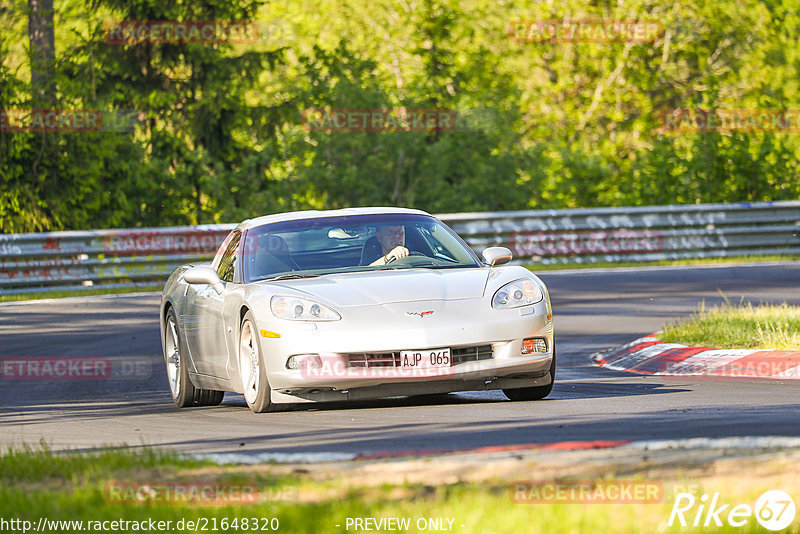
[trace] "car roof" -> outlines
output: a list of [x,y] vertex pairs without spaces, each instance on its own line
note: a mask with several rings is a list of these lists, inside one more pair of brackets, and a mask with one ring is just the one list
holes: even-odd
[[321,218],[329,217],[384,214],[414,214],[431,216],[430,214],[421,210],[407,208],[387,207],[358,207],[333,210],[312,210],[289,212],[263,216],[243,221],[238,225],[237,229],[244,230],[270,223],[294,220]]

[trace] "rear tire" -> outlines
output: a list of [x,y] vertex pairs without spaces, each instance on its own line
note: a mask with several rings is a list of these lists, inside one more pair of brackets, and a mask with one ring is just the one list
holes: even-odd
[[172,307],[167,312],[165,323],[164,355],[167,372],[167,376],[173,400],[178,407],[182,408],[192,406],[213,406],[218,405],[223,401],[224,391],[197,389],[191,381],[186,364],[185,353],[180,335],[177,317]]
[[553,350],[553,357],[550,368],[551,381],[549,385],[524,388],[506,389],[502,390],[508,399],[512,401],[529,401],[545,399],[551,392],[555,381],[556,361],[556,351],[554,345]]
[[195,389],[196,393],[200,393],[197,397],[196,406],[214,406],[219,405],[222,401],[224,397],[224,391],[211,390],[202,389],[204,390]]

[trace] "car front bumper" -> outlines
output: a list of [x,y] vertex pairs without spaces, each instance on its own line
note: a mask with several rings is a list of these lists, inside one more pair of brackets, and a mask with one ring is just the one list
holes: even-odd
[[[273,402],[307,402],[342,400],[474,390],[545,386],[553,380],[549,373],[554,351],[554,336],[551,311],[547,302],[510,310],[482,309],[483,301],[462,302],[445,301],[421,304],[407,303],[344,310],[342,320],[328,323],[293,323],[286,321],[274,321],[264,325],[264,330],[281,334],[279,338],[261,338],[261,345],[268,361],[268,374]],[[398,367],[349,367],[349,355],[365,353],[380,354],[404,351],[448,348],[473,347],[491,345],[491,358],[465,362],[443,368],[413,369]],[[319,355],[322,367],[292,370],[286,368],[287,359],[294,355]],[[522,354],[522,340],[535,337],[545,338],[548,352]],[[424,309],[434,313],[421,317],[410,313]]]

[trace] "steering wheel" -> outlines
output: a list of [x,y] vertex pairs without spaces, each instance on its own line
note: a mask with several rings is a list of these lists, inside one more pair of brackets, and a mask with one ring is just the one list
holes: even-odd
[[[409,251],[409,255],[401,259],[404,261],[406,261],[413,256],[422,256],[427,258],[428,256],[420,252],[411,250],[413,251]],[[393,256],[389,259],[387,259],[386,264],[387,265],[396,261],[398,261],[397,257]]]

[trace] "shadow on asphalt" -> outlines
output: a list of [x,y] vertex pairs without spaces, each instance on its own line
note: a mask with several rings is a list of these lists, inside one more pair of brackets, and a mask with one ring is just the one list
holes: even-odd
[[[227,392],[221,406],[179,409],[175,407],[164,387],[146,391],[119,391],[114,394],[100,395],[90,390],[82,390],[87,395],[60,400],[48,396],[47,401],[42,403],[34,402],[30,399],[20,399],[18,403],[4,403],[0,408],[0,424],[32,424],[85,419],[165,414],[182,412],[189,418],[217,412],[221,410],[231,412],[240,411],[243,417],[252,417],[242,395]],[[501,392],[489,391],[423,395],[382,399],[306,404],[297,404],[290,413],[339,412],[348,410],[365,411],[378,409],[431,406],[461,406],[510,403]],[[544,405],[562,400],[669,394],[687,391],[681,388],[668,387],[662,384],[586,383],[557,382],[548,398],[534,403]],[[278,414],[264,414],[274,417]]]
[[[505,446],[554,443],[567,441],[604,440],[649,440],[739,437],[758,435],[800,436],[797,414],[800,405],[777,405],[768,407],[746,408],[740,407],[690,410],[682,409],[653,411],[618,416],[606,415],[587,420],[586,414],[559,417],[555,421],[544,412],[533,413],[525,419],[507,418],[492,421],[448,423],[439,420],[395,425],[374,424],[367,426],[346,425],[341,427],[275,434],[253,434],[247,437],[171,441],[160,445],[194,452],[214,450],[238,451],[250,454],[271,453],[338,452],[360,453],[401,451],[462,450],[493,446]],[[258,418],[291,417],[291,413],[281,414],[263,414]],[[763,415],[772,412],[773,418],[766,423]],[[534,403],[541,407],[550,403]]]

